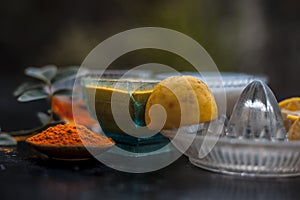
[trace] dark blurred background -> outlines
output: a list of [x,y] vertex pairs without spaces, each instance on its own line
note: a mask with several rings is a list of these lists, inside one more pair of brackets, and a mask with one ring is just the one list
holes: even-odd
[[[86,1],[56,0],[49,1],[33,0],[11,0],[9,1],[2,1],[0,9],[0,49],[1,89],[0,106],[1,116],[0,125],[3,130],[11,130],[16,128],[15,123],[19,127],[28,128],[36,126],[38,122],[35,116],[35,111],[45,109],[45,102],[39,102],[24,104],[17,103],[12,94],[13,90],[25,79],[23,72],[27,66],[41,66],[49,64],[54,64],[59,66],[80,65],[87,54],[100,42],[113,35],[125,30],[145,26],[155,26],[173,29],[188,35],[200,43],[208,52],[214,60],[221,71],[227,71],[257,74],[266,74],[269,78],[269,84],[279,100],[292,96],[300,96],[300,86],[299,82],[300,70],[300,1],[294,0],[235,0],[230,1],[204,0],[192,0],[188,1],[176,0],[150,0],[130,1],[118,0],[102,1],[98,0]],[[190,66],[178,57],[165,52],[155,51],[141,52],[137,51],[121,57],[113,66],[117,68],[129,68],[139,64],[151,62],[158,62],[172,66],[180,70],[191,70]]]

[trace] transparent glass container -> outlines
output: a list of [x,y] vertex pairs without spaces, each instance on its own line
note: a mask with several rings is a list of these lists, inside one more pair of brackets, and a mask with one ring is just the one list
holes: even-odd
[[183,153],[188,156],[191,163],[201,168],[211,171],[242,176],[265,177],[277,177],[300,176],[300,142],[288,141],[286,132],[284,128],[281,113],[278,107],[278,104],[274,95],[268,86],[263,81],[253,81],[244,89],[235,106],[228,122],[223,115],[218,120],[210,122],[216,125],[214,129],[210,129],[207,123],[200,126],[192,126],[182,127],[177,130],[162,131],[162,134],[173,140],[177,132],[183,133],[175,145],[178,149],[192,139],[193,139],[192,145]]
[[[55,95],[53,99],[52,104],[53,110],[58,117],[62,120],[69,123],[74,123],[73,108],[77,110],[79,114],[76,119],[76,123],[83,125],[97,132],[101,132],[98,122],[90,116],[90,115],[83,99],[81,92],[77,92],[77,96],[65,95]],[[88,77],[96,78],[101,75],[102,78],[113,79],[121,78],[128,70],[102,70],[95,68],[85,68],[81,75],[80,79]],[[75,80],[75,76],[74,78],[65,80],[58,82],[53,85],[53,90],[64,89],[68,89],[81,90],[81,86],[74,84]],[[136,79],[149,79],[152,75],[151,71],[141,70],[136,70],[131,72],[126,76]]]
[[153,89],[159,82],[155,80],[146,80],[146,81],[131,79],[102,79],[84,78],[82,81],[84,99],[91,115],[94,119],[98,121],[105,135],[113,139],[118,147],[122,148],[122,149],[136,153],[145,153],[154,151],[161,148],[169,142],[169,139],[163,136],[159,133],[152,133],[145,125],[145,119],[144,119],[146,103]]

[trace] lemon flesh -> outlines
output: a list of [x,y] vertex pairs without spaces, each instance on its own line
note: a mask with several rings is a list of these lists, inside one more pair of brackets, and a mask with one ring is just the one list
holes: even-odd
[[296,120],[300,118],[300,97],[291,97],[293,98],[289,98],[282,101],[278,104],[282,113],[283,118],[285,127],[287,131],[291,128],[291,126]]
[[288,133],[288,137],[290,141],[296,140],[300,140],[300,118],[298,118],[292,125]]

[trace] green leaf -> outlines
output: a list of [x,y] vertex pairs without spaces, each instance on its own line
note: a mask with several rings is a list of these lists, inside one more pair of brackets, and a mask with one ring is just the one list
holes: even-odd
[[46,84],[42,82],[38,81],[35,81],[31,82],[27,82],[23,83],[18,87],[17,88],[14,92],[13,94],[15,97],[20,95],[25,92],[29,90],[40,88],[43,88]]
[[21,95],[18,99],[19,102],[27,102],[37,100],[44,99],[48,97],[48,94],[44,91],[40,89],[35,89],[37,90],[31,90],[26,92]]
[[58,89],[60,90],[56,90],[53,94],[54,95],[60,95],[71,96],[73,91],[69,89]]
[[55,76],[57,72],[57,67],[53,65],[49,65],[41,68],[29,67],[25,69],[25,73],[26,75],[43,81],[47,83],[50,83],[51,81]]
[[72,66],[73,67],[69,67],[62,69],[60,69],[57,73],[56,77],[53,79],[53,83],[59,82],[62,81],[71,80],[69,79],[75,78],[78,70],[78,67]]
[[58,70],[58,68],[54,65],[48,65],[43,67],[42,68],[43,72],[42,72],[45,77],[49,80],[51,81],[56,75]]
[[41,112],[39,112],[38,111],[37,116],[40,122],[44,125],[48,124],[49,122],[50,116],[45,113]]
[[4,133],[0,133],[0,145],[3,146],[7,146],[16,145],[17,143],[17,142],[13,137],[8,134]]

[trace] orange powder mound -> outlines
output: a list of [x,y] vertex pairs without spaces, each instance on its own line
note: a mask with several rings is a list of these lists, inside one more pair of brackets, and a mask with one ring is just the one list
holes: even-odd
[[77,146],[81,145],[96,146],[103,146],[112,145],[113,143],[112,139],[98,134],[81,125],[67,124],[59,124],[57,125],[49,128],[36,135],[33,136],[27,139],[30,142],[34,144],[43,145],[48,145],[69,146]]

